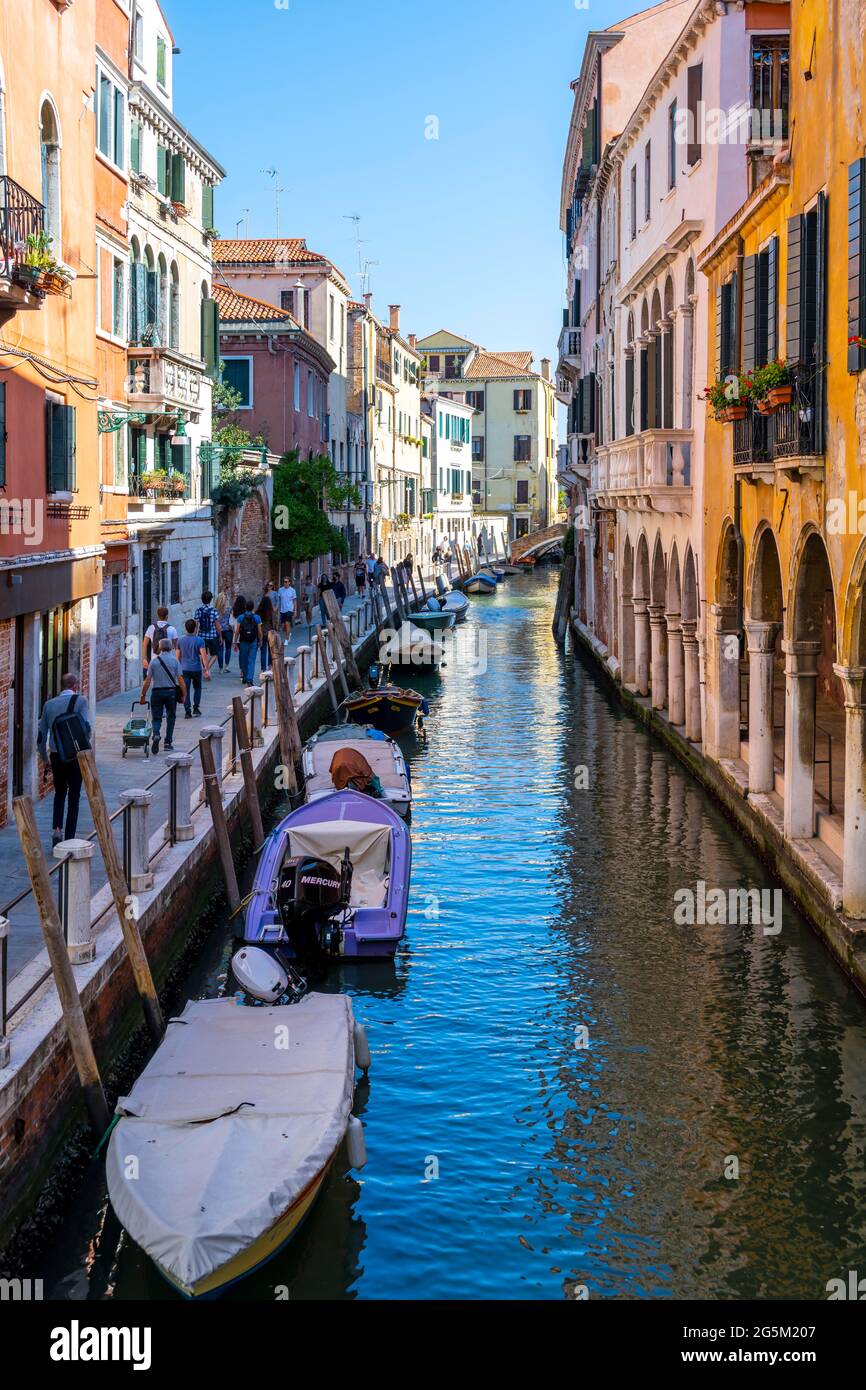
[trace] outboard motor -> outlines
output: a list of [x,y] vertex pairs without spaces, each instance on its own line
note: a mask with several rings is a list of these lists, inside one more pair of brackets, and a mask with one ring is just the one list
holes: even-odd
[[240,987],[243,1003],[257,1005],[273,1005],[297,1002],[306,991],[306,981],[293,968],[290,962],[281,958],[278,950],[272,954],[258,947],[245,944],[232,958],[231,967],[235,980]]
[[341,942],[340,919],[348,908],[351,899],[352,867],[348,847],[340,868],[336,869],[329,862],[310,856],[287,858],[280,869],[276,891],[276,904],[288,941],[302,971],[313,978],[320,978],[325,974],[330,959],[339,954]]
[[444,596],[448,593],[448,586],[443,576],[439,575],[436,579],[436,588],[439,595]]
[[371,665],[368,672],[368,678],[369,688],[373,690],[378,689],[381,681],[382,669],[381,665],[378,661],[374,661]]

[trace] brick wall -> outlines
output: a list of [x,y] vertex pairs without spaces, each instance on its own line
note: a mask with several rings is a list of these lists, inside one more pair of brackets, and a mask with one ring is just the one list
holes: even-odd
[[[98,609],[95,698],[98,702],[120,691],[122,687],[122,628],[111,628],[111,598],[112,576],[106,567],[104,586],[98,601]],[[125,597],[122,590],[122,602]],[[123,566],[118,572],[123,572]],[[83,683],[82,689],[87,689]]]
[[9,711],[11,695],[11,687],[14,671],[14,637],[15,625],[13,620],[2,620],[0,624],[0,827],[6,826],[7,818],[11,749],[9,733]]

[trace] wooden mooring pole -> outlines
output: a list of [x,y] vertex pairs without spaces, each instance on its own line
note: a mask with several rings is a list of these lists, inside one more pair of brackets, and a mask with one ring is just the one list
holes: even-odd
[[351,638],[345,620],[333,591],[325,591],[324,598],[326,608],[334,628],[345,658],[345,673],[350,689],[357,690],[361,688],[362,683],[360,674],[352,647]]
[[244,782],[247,805],[257,853],[264,843],[264,832],[256,778],[245,705],[242,697],[238,695],[232,699],[232,710],[238,749]]
[[322,629],[318,627],[316,635],[323,671],[327,684],[333,711],[335,718],[338,719],[339,709],[333,678],[330,669],[330,664]]
[[212,744],[207,734],[200,736],[199,748],[206,799],[211,813],[230,908],[233,914],[240,907],[240,898],[220,783],[217,774]]
[[[285,670],[282,637],[272,632],[269,636],[269,643],[272,659],[274,698],[276,710],[281,759],[287,779],[287,790],[291,796],[298,792],[297,774],[295,769],[296,751],[293,734],[292,721],[294,711]],[[298,744],[301,739],[298,733]]]
[[334,622],[328,622],[328,631],[336,669],[336,673],[343,699],[349,698],[349,689],[344,668],[345,660],[340,658],[343,651]]
[[13,807],[23,854],[25,859],[62,1010],[69,1043],[83,1092],[85,1104],[94,1134],[99,1138],[103,1137],[110,1124],[110,1115],[67,948],[57,907],[52,891],[47,862],[40,841],[30,796],[21,796],[13,799]]
[[149,1033],[154,1045],[158,1045],[164,1036],[165,1027],[152,975],[139,931],[132,900],[119,855],[92,750],[84,750],[77,755],[97,837],[120,924],[127,953]]

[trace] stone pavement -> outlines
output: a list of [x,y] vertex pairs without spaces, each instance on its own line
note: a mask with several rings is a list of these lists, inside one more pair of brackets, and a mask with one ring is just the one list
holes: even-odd
[[[168,820],[169,790],[165,750],[146,759],[141,751],[129,750],[125,759],[122,754],[122,729],[131,716],[131,704],[140,691],[131,689],[100,702],[96,706],[94,750],[109,811],[113,813],[120,805],[120,793],[135,788],[145,788],[159,779],[151,791],[152,800],[149,810],[149,828],[151,835]],[[3,906],[30,886],[13,819],[0,833],[0,916],[8,915],[11,924],[8,944],[10,981],[45,944],[31,894],[5,914]],[[237,655],[233,651],[229,673],[214,670],[210,682],[202,682],[202,717],[186,720],[181,706],[175,730],[174,752],[194,752],[192,771],[193,804],[197,799],[202,774],[197,745],[200,727],[222,723],[227,718],[232,698],[242,691]],[[36,802],[33,808],[49,859],[53,862],[51,844],[52,794]],[[94,828],[86,795],[82,790],[77,836],[88,838]],[[301,646],[310,645],[310,629],[305,622],[296,625],[286,652],[293,653]],[[92,888],[94,893],[105,883],[105,872],[98,850],[92,861]],[[347,597],[344,608],[346,615],[361,605],[357,596]],[[113,823],[120,844],[122,817]],[[318,607],[314,616],[313,636],[319,622]],[[230,748],[230,729],[226,732],[225,749]]]

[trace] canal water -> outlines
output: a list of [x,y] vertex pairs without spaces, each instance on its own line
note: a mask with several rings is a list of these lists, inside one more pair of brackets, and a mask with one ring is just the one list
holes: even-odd
[[[674,893],[702,881],[710,888],[775,886],[700,787],[611,698],[578,655],[558,651],[550,637],[557,571],[540,571],[502,584],[494,598],[475,600],[463,649],[441,677],[420,681],[432,704],[426,745],[407,739],[414,785],[412,896],[407,935],[394,965],[344,968],[328,986],[349,992],[369,1035],[374,1064],[355,1106],[365,1125],[369,1164],[358,1176],[336,1167],[296,1244],[225,1298],[576,1298],[826,1298],[827,1280],[866,1270],[866,1043],[864,1007],[795,910],[785,903],[782,929],[676,925]],[[104,1248],[105,1192],[95,1173],[38,1270],[54,1297],[175,1298],[142,1253],[126,1241]],[[188,988],[193,996],[216,992],[227,934],[217,931]]]

